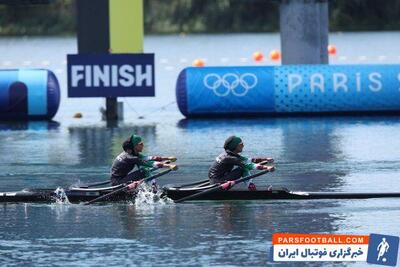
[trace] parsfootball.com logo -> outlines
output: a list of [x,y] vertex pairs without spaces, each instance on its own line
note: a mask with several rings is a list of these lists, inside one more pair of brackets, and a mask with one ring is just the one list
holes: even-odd
[[236,96],[241,97],[247,95],[248,92],[258,84],[258,80],[255,74],[249,73],[238,74],[234,73],[227,73],[222,75],[214,73],[210,73],[205,76],[203,80],[203,83],[205,87],[213,91],[216,96],[223,97],[227,96],[231,93]]

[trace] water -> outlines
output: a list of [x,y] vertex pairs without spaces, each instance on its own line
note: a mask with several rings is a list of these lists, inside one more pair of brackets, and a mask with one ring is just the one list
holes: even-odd
[[[120,98],[125,104],[125,120],[113,128],[101,120],[99,109],[106,101],[97,98],[69,99],[66,93],[65,54],[76,52],[76,41],[72,38],[0,38],[0,48],[8,54],[1,57],[0,64],[3,68],[30,67],[44,67],[53,70],[59,79],[62,90],[62,104],[53,122],[0,123],[0,191],[10,191],[30,187],[54,188],[63,187],[79,182],[87,183],[107,180],[111,161],[121,150],[121,142],[134,131],[144,137],[146,154],[177,155],[180,169],[159,179],[159,184],[192,182],[206,178],[208,167],[216,155],[221,152],[223,141],[230,134],[240,135],[245,141],[244,155],[274,156],[277,171],[257,179],[258,185],[284,186],[293,190],[308,191],[385,192],[400,191],[400,122],[396,116],[335,117],[196,120],[185,120],[176,108],[174,92],[175,81],[179,71],[196,58],[206,58],[207,65],[256,65],[251,60],[251,54],[258,49],[267,54],[269,50],[279,48],[279,36],[275,34],[238,34],[234,35],[155,36],[145,37],[145,52],[156,52],[156,98]],[[367,200],[249,201],[192,202],[176,205],[170,202],[135,201],[137,202],[87,206],[61,203],[47,204],[0,204],[0,263],[10,266],[32,265],[75,266],[121,265],[198,266],[267,266],[272,234],[276,232],[362,234],[374,233],[400,235],[398,224],[400,209],[399,199],[371,199]],[[358,33],[332,34],[330,39],[338,48],[338,55],[331,58],[331,64],[400,63],[400,49],[392,44],[400,42],[400,33]],[[83,112],[83,119],[73,119],[74,112]],[[353,263],[339,265],[363,265]],[[263,64],[278,64],[268,61]]]

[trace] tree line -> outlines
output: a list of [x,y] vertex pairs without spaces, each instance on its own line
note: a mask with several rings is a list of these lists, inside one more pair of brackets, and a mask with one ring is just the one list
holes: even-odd
[[[199,33],[273,32],[279,31],[279,0],[144,0],[144,24],[145,34]],[[13,1],[0,1],[0,35],[73,35],[76,31],[76,11],[75,2],[80,0],[56,0],[38,1],[39,4],[30,4],[30,1],[15,0]],[[329,0],[330,31],[400,31],[400,0],[387,0],[383,1],[371,0]]]

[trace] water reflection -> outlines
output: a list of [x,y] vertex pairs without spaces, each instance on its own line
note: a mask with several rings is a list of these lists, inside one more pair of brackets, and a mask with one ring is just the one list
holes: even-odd
[[[170,255],[158,254],[158,260],[162,262],[169,261],[171,254],[177,257],[182,257],[182,254],[188,254],[199,262],[206,259],[218,264],[234,263],[243,266],[249,263],[249,260],[258,266],[266,259],[271,242],[272,233],[279,232],[329,233],[337,232],[342,217],[338,215],[333,215],[327,210],[340,208],[340,203],[319,201],[315,202],[301,201],[297,203],[281,201],[261,202],[254,201],[246,202],[217,202],[205,201],[203,202],[182,204],[178,205],[173,204],[157,206],[152,209],[142,209],[134,205],[116,207],[113,211],[114,216],[119,219],[123,228],[122,235],[129,239],[141,241],[148,247],[159,247],[168,248]],[[224,256],[236,250],[242,251],[233,261],[227,260]]]
[[[156,125],[143,125],[139,126],[121,125],[116,128],[107,128],[103,126],[78,126],[66,128],[60,127],[57,122],[27,122],[23,123],[10,123],[2,124],[2,129],[12,129],[12,131],[0,131],[0,171],[1,175],[0,184],[1,191],[14,190],[30,187],[38,187],[55,188],[59,186],[64,187],[72,184],[80,180],[86,183],[91,182],[102,181],[109,178],[109,172],[112,161],[122,150],[121,145],[124,140],[133,133],[142,135],[149,147],[155,142]],[[47,130],[53,126],[56,130]]]
[[[119,219],[120,224],[124,229],[123,235],[131,239],[154,238],[154,242],[164,239],[171,241],[178,239],[181,243],[179,247],[196,246],[197,241],[211,241],[206,239],[223,238],[233,234],[249,237],[253,236],[264,235],[268,241],[271,237],[271,233],[280,231],[287,232],[294,232],[301,228],[305,232],[336,232],[337,219],[341,220],[341,216],[334,216],[325,209],[337,209],[342,205],[338,202],[318,201],[282,201],[240,201],[229,201],[221,202],[204,201],[195,203],[154,205],[151,209],[134,205],[114,206],[113,211],[114,217]],[[320,222],[318,225],[304,224],[310,219]],[[187,240],[188,235],[193,237]]]
[[76,144],[80,157],[80,165],[110,165],[112,161],[122,150],[121,143],[133,133],[141,135],[144,139],[146,143],[153,143],[155,138],[155,126],[153,125],[133,126],[126,125],[115,128],[95,127],[68,127],[70,142]]
[[[387,203],[374,200],[352,200],[350,207],[344,209],[343,201],[316,201],[279,201],[217,202],[205,201],[196,203],[156,205],[149,209],[127,203],[110,205],[95,205],[90,207],[79,205],[1,205],[0,213],[3,219],[0,224],[0,247],[4,253],[0,256],[0,260],[10,263],[21,263],[16,255],[28,255],[31,262],[51,265],[55,258],[60,262],[68,262],[74,265],[81,263],[102,263],[95,260],[100,252],[106,263],[124,265],[130,264],[149,265],[178,265],[185,261],[185,266],[211,265],[258,266],[268,266],[268,257],[272,234],[277,232],[308,233],[368,233],[373,227],[369,225],[371,213],[384,214],[380,221],[379,229],[385,229],[397,234],[396,221],[386,220],[393,212],[398,213],[398,209],[384,210]],[[235,252],[233,257],[225,257]],[[358,219],[348,220],[354,216]]]
[[59,122],[55,121],[14,121],[16,122],[8,121],[0,121],[0,131],[16,131],[31,130],[35,131],[50,130],[55,130],[59,128],[60,124]]

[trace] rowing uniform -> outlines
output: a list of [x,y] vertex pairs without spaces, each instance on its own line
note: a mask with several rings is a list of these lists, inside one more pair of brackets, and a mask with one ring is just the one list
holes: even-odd
[[220,183],[224,181],[235,180],[241,178],[239,177],[248,176],[250,170],[258,169],[262,170],[263,166],[255,163],[258,159],[250,159],[237,154],[227,150],[221,154],[217,157],[215,161],[212,165],[209,170],[208,176],[211,184]]
[[[146,177],[150,176],[150,170],[153,168],[161,168],[164,164],[160,162],[163,158],[156,156],[145,156],[141,154],[130,154],[124,151],[116,157],[112,165],[111,170],[111,181],[112,185],[116,185],[124,183],[131,181],[135,181],[140,180]],[[137,166],[137,170],[133,171],[134,167]]]

